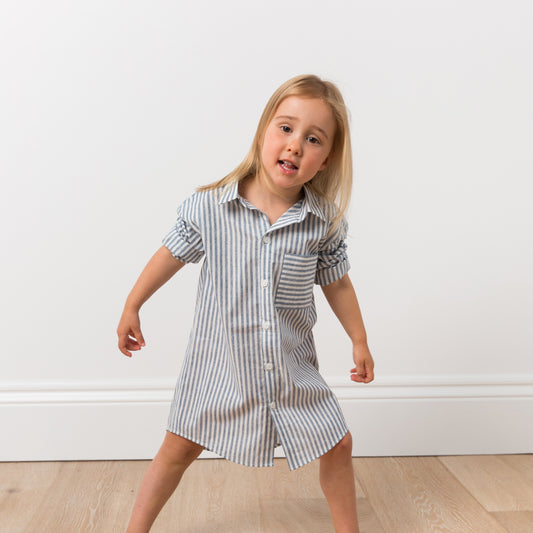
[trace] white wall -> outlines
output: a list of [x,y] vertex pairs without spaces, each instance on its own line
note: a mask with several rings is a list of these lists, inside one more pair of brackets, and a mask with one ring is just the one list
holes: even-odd
[[[145,305],[141,316],[148,346],[130,361],[117,351],[115,330],[127,292],[174,220],[176,206],[199,185],[220,178],[239,163],[249,147],[263,106],[277,85],[296,74],[312,72],[337,82],[352,114],[355,181],[349,220],[351,275],[361,305],[377,372],[373,385],[352,384],[348,378],[352,362],[349,342],[317,288],[319,322],[315,330],[321,371],[339,395],[354,435],[357,454],[533,452],[533,435],[526,421],[533,399],[533,270],[531,201],[533,112],[532,36],[533,8],[525,1],[305,1],[147,2],[4,1],[0,9],[1,336],[0,421],[7,437],[0,438],[0,459],[150,457],[161,438],[173,385],[183,357],[192,315],[199,266],[187,266]],[[31,440],[36,431],[44,443],[37,450]],[[451,421],[460,425],[452,431],[437,432]],[[384,429],[398,423],[393,440]],[[104,444],[95,436],[112,435]]]

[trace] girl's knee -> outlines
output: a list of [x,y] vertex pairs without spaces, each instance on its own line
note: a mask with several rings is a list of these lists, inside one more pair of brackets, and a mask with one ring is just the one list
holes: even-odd
[[348,431],[345,435],[330,451],[330,452],[338,454],[342,453],[351,455],[353,445],[351,433]]
[[348,431],[345,436],[341,439],[337,445],[340,449],[349,451],[351,454],[353,445],[352,436],[350,432],[351,431]]
[[352,455],[352,437],[350,432],[348,431],[340,441],[324,454],[320,458],[321,470],[321,476],[327,472],[327,470],[322,470],[333,464],[340,464],[345,465],[345,461],[351,461]]
[[201,453],[205,448],[201,445],[174,433],[167,431],[161,450],[170,462],[188,465],[194,461]]

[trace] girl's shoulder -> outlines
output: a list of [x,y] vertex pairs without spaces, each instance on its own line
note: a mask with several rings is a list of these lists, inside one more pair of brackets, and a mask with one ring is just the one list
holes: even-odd
[[181,206],[186,206],[190,208],[200,208],[213,203],[216,199],[216,190],[195,190],[187,196],[181,201]]
[[218,208],[223,187],[210,190],[196,190],[182,200],[178,207],[178,214],[185,218],[198,221],[204,218],[212,216]]
[[328,225],[337,219],[339,213],[339,209],[335,202],[321,195],[306,187],[308,197],[308,201],[314,205],[323,216]]
[[324,224],[324,232],[319,247],[328,246],[333,242],[337,242],[342,240],[347,236],[348,224],[345,214],[342,214],[337,204],[333,201],[308,189],[310,194],[308,197],[309,201],[314,204],[315,212],[319,212],[323,216]]

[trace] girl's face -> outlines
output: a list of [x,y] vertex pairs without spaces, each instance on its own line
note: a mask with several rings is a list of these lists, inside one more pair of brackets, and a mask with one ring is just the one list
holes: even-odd
[[266,129],[261,150],[261,157],[267,186],[285,197],[292,194],[299,194],[302,186],[313,178],[318,171],[326,167],[331,149],[336,128],[335,120],[330,106],[320,99],[295,96],[289,96],[282,101]]

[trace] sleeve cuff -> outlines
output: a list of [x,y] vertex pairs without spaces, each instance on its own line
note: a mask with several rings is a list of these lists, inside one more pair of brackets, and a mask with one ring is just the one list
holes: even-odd
[[162,244],[167,247],[173,256],[184,263],[198,263],[202,258],[204,254],[203,250],[199,250],[184,240],[174,227],[162,240]]
[[327,285],[342,278],[350,269],[350,264],[347,256],[344,260],[338,263],[333,267],[321,269],[317,270],[315,279],[315,283],[319,285]]

